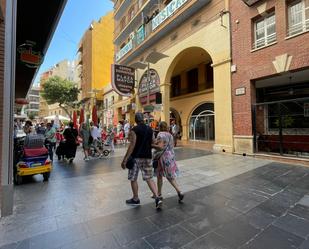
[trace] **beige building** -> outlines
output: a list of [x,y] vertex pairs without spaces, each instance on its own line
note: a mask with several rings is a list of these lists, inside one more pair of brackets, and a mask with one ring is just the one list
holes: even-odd
[[[79,88],[80,86],[79,69],[77,63],[76,65],[76,61],[63,60],[55,65],[51,68],[45,72],[42,73],[40,79],[40,85],[42,88],[44,84],[48,79],[49,78],[54,76],[58,76],[62,78],[76,83]],[[45,100],[41,97],[40,98],[40,108],[39,117],[43,118],[44,117],[52,115],[57,115],[68,116],[65,111],[56,104],[48,105]]]
[[[115,1],[115,35],[114,39],[115,49],[115,63],[136,68],[137,86],[134,97],[121,105],[125,106],[130,105],[134,100],[137,110],[151,111],[148,117],[169,122],[174,118],[182,129],[182,139],[186,140],[205,141],[212,142],[216,150],[233,152],[232,129],[231,94],[231,58],[228,1],[222,0],[210,0],[206,1],[188,0],[157,1],[160,4],[155,4],[151,1]],[[156,92],[162,92],[162,104],[156,104]],[[149,74],[146,72],[149,67]]]

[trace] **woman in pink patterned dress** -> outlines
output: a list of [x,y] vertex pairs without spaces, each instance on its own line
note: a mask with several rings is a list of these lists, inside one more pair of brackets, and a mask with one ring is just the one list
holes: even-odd
[[163,177],[164,175],[170,183],[175,189],[178,195],[179,201],[180,202],[183,200],[184,196],[179,187],[176,181],[176,177],[179,175],[179,170],[175,159],[174,144],[173,137],[168,130],[168,126],[166,122],[159,122],[159,132],[157,136],[156,143],[152,146],[157,150],[154,159],[158,159],[158,165],[155,169],[155,175],[157,176],[158,194],[160,197],[162,193]]

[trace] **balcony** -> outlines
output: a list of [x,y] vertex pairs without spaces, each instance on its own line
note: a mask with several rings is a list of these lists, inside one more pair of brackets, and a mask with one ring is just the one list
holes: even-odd
[[[201,8],[207,5],[211,0],[187,0],[179,1],[173,0],[154,17],[151,21],[146,24],[142,24],[131,36],[129,41],[116,55],[116,62],[118,63],[125,64],[132,60],[143,53],[146,49],[154,45],[161,39],[171,32],[177,29],[181,24],[187,20],[193,15],[198,12]],[[178,4],[181,2],[183,4]],[[172,5],[172,8],[169,6]]]
[[130,9],[134,7],[135,13],[134,15],[133,13],[131,17],[129,12],[126,16],[130,19],[129,20],[124,27],[119,21],[119,25],[115,28],[114,35],[115,36],[114,43],[118,45],[135,30],[137,26],[141,25],[143,21],[143,16],[142,12],[146,13],[150,12],[152,7],[153,7],[153,4],[150,4],[151,0],[137,0],[131,5]]
[[[117,1],[114,7],[114,13],[115,11],[114,18],[116,20],[117,20],[122,16],[123,16],[128,9],[131,4],[132,1],[130,0],[121,0]],[[138,2],[138,1],[139,0],[135,1]]]

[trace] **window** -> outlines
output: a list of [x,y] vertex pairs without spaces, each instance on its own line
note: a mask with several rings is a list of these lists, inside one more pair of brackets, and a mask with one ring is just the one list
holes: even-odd
[[198,90],[198,68],[195,68],[187,72],[188,86],[188,92],[190,93],[199,91]]
[[179,75],[172,77],[171,82],[171,97],[175,97],[181,95],[181,76]]
[[213,87],[213,80],[214,82],[213,75],[213,69],[211,65],[212,63],[213,62],[206,64],[206,89],[214,88]]
[[263,47],[276,41],[276,30],[275,15],[273,12],[272,14],[265,17],[254,22],[255,39],[254,42],[253,49],[255,49]]
[[133,18],[135,14],[135,6],[132,6],[129,10],[128,15],[130,20],[133,19]]
[[288,26],[289,24],[288,30],[288,34],[289,36],[304,32],[309,30],[309,0],[304,0],[300,1],[295,1],[291,3],[288,7]]

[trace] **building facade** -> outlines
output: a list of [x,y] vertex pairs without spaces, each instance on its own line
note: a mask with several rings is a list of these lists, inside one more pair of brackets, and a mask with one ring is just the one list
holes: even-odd
[[[231,105],[231,71],[230,28],[228,6],[228,1],[222,0],[209,0],[201,1],[193,0],[151,1],[115,1],[115,35],[114,39],[115,49],[115,63],[136,68],[137,84],[133,98],[122,105],[125,106],[134,104],[136,110],[141,110],[147,113],[149,119],[165,120],[169,123],[170,119],[175,119],[182,131],[182,140],[207,141],[214,143],[214,150],[233,152],[232,118]],[[162,94],[162,104],[155,104],[161,101],[156,101],[157,91]]]
[[24,106],[24,112],[28,117],[29,118],[34,117],[38,117],[40,108],[40,88],[38,87],[32,87],[29,91],[27,95],[27,99],[29,103],[28,105]]
[[254,1],[244,0],[230,0],[232,35],[233,72],[232,77],[233,121],[234,143],[235,151],[239,153],[278,153],[282,155],[308,156],[309,148],[309,44],[309,1],[304,0],[288,1],[284,0]]
[[84,34],[80,42],[78,50],[78,68],[80,75],[82,92],[81,93],[81,98],[85,104],[85,110],[92,110],[92,105],[94,104],[94,100],[101,101],[103,100],[103,88],[111,83],[111,64],[113,63],[114,49],[112,40],[114,27],[113,16],[113,12],[110,12],[101,18],[98,22],[94,21],[91,24]]

